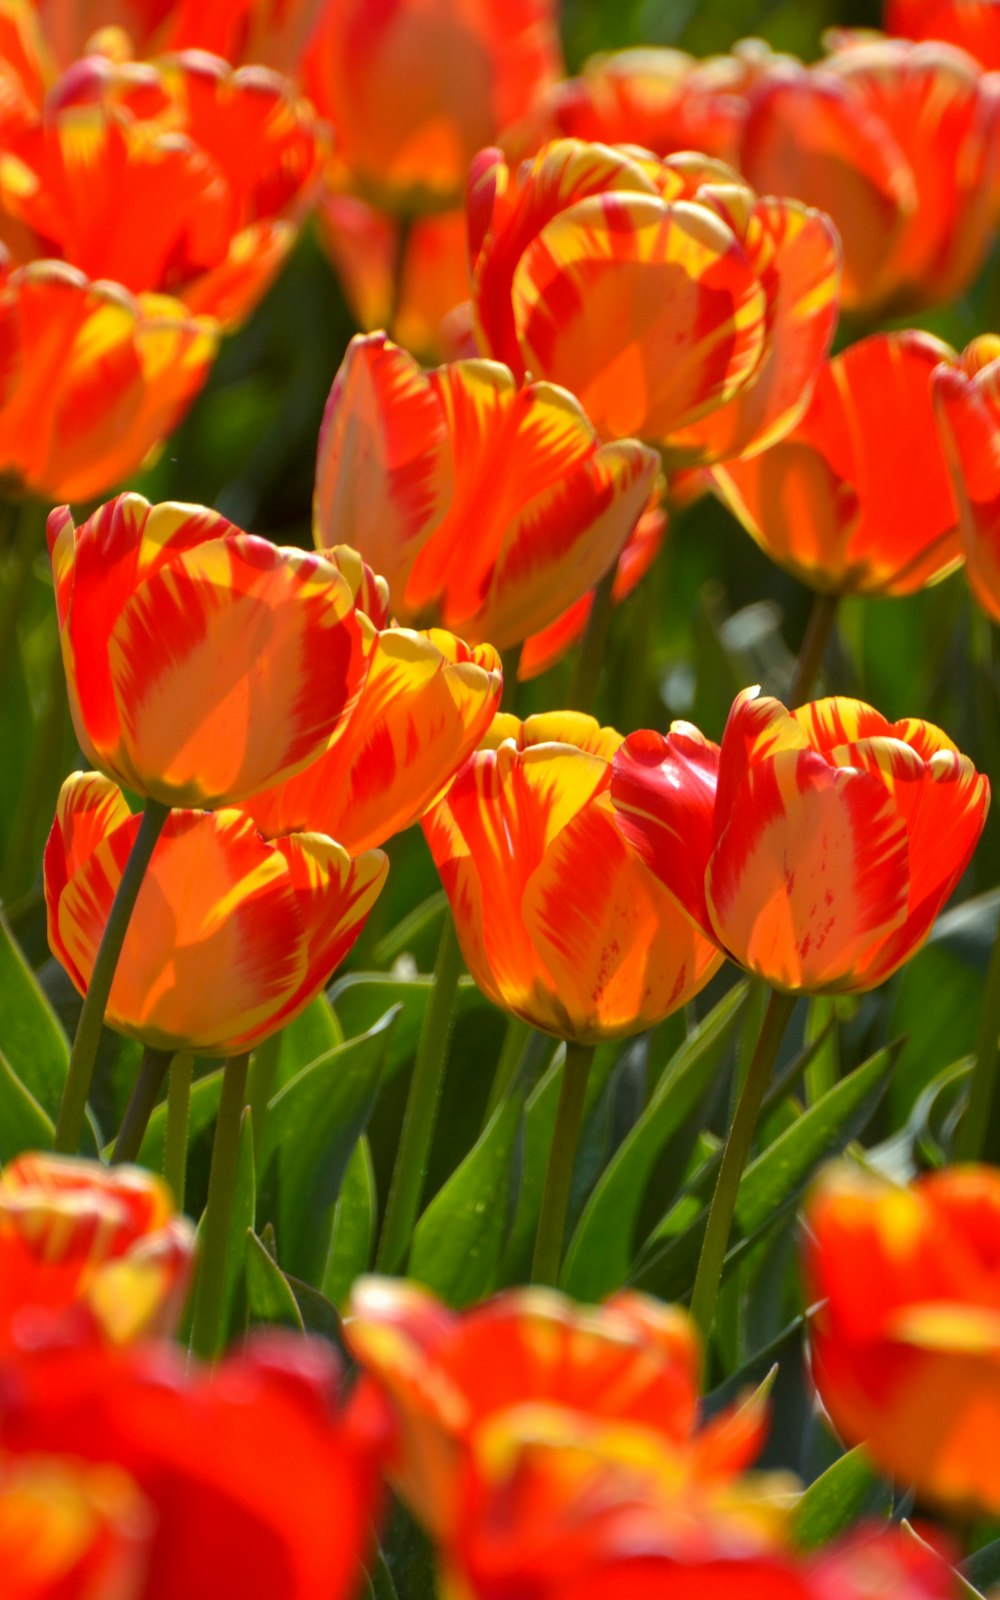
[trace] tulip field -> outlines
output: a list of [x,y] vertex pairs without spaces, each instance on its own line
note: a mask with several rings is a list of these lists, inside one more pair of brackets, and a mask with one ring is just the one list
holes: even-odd
[[0,1600],[996,1600],[1000,1595],[1000,817],[989,808],[1000,755],[1000,0],[0,0]]

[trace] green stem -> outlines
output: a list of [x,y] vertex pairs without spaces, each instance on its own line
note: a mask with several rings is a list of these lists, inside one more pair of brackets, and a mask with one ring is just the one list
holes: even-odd
[[446,914],[437,957],[433,983],[418,1044],[396,1160],[387,1201],[377,1257],[377,1271],[391,1273],[400,1269],[405,1259],[421,1200],[447,1058],[461,966],[461,957],[453,918],[449,909]]
[[813,598],[812,606],[790,691],[788,703],[790,708],[799,706],[809,699],[833,629],[839,605],[839,595],[816,593]]
[[225,1064],[213,1148],[197,1278],[191,1340],[191,1348],[204,1359],[215,1359],[221,1352],[225,1337],[223,1322],[226,1259],[230,1244],[230,1227],[237,1178],[241,1120],[245,1103],[249,1055],[245,1053],[229,1058]]
[[588,712],[592,710],[604,657],[613,608],[612,594],[616,568],[615,563],[594,589],[592,604],[576,661],[568,699],[568,706],[572,709]]
[[483,1118],[483,1128],[488,1123],[497,1107],[506,1097],[516,1077],[532,1034],[531,1026],[518,1017],[510,1015]]
[[558,1282],[573,1173],[594,1047],[567,1040],[560,1096],[542,1198],[531,1273],[532,1282],[555,1286]]
[[953,1159],[960,1162],[980,1160],[987,1154],[995,1160],[999,1144],[995,1100],[1000,1030],[1000,919],[997,928],[984,987],[977,1032],[973,1071],[970,1079],[967,1105],[956,1135]]
[[166,1129],[163,1172],[178,1211],[184,1210],[186,1188],[187,1149],[190,1113],[190,1099],[193,1071],[193,1057],[190,1051],[181,1051],[174,1056],[169,1072]]
[[99,946],[76,1030],[54,1138],[54,1151],[66,1154],[75,1153],[79,1146],[107,1002],[137,896],[156,843],[170,813],[170,807],[151,799],[147,803],[127,862],[116,892]]
[[149,1120],[156,1104],[171,1060],[172,1052],[146,1047],[132,1094],[115,1143],[111,1158],[112,1165],[136,1161]]
[[13,549],[0,586],[0,684],[5,684],[10,662],[17,645],[18,626],[24,613],[24,602],[33,572],[35,559],[42,546],[45,523],[45,508],[32,501],[23,501],[17,510]]
[[761,1105],[770,1080],[780,1044],[796,1001],[796,996],[772,991],[757,1043],[738,1102],[727,1140],[709,1213],[691,1301],[691,1313],[706,1342],[711,1330],[739,1187],[750,1149]]
[[251,1109],[255,1160],[259,1159],[263,1148],[263,1140],[269,1103],[273,1095],[281,1051],[282,1031],[280,1029],[261,1042],[253,1052],[248,1081],[247,1102]]

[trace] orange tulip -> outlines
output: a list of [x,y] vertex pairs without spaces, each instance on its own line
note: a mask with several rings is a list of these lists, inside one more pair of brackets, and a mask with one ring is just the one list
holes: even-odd
[[1000,1422],[1000,1176],[992,1168],[968,1166],[938,1171],[902,1188],[877,1174],[841,1164],[823,1174],[807,1205],[804,1262],[809,1302],[819,1302],[811,1323],[812,1370],[819,1392],[839,1432],[852,1443],[862,1441],[878,1465],[924,1496],[956,1511],[995,1514],[1000,1510],[1000,1468],[993,1442]]
[[577,713],[555,712],[529,718],[497,717],[487,747],[470,757],[441,801],[424,816],[423,828],[452,906],[463,956],[479,987],[496,1004],[557,1037],[588,1044],[637,1032],[663,1019],[696,995],[719,967],[720,954],[619,833],[610,801],[611,763],[622,736]]
[[962,49],[979,61],[983,67],[996,70],[1000,65],[1000,12],[994,0],[885,0],[885,29],[887,33],[919,40],[943,41]]
[[172,503],[153,506],[136,494],[124,494],[104,505],[77,528],[66,506],[51,512],[48,528],[58,616],[72,715],[81,748],[89,759],[128,787],[168,804],[212,806],[232,802],[302,768],[326,750],[361,691],[376,630],[358,604],[363,565],[351,551],[343,564],[242,533],[214,511]]
[[990,786],[940,729],[914,718],[891,724],[869,705],[843,698],[822,699],[789,712],[780,702],[748,688],[733,703],[720,751],[689,726],[677,723],[667,738],[651,731],[634,734],[615,757],[612,795],[620,830],[693,918],[739,963],[781,991],[850,992],[870,989],[883,981],[918,949],[970,860],[988,811]]
[[485,348],[522,378],[526,370],[571,389],[604,438],[634,435],[665,448],[672,465],[698,464],[761,449],[792,427],[801,415],[834,331],[838,301],[839,257],[836,237],[827,219],[789,200],[759,199],[727,166],[690,153],[659,160],[644,152],[563,140],[547,146],[518,172],[509,170],[499,151],[481,151],[470,172],[469,205],[473,295],[478,334]]
[[50,499],[84,500],[103,492],[123,477],[139,469],[180,420],[207,377],[217,344],[217,330],[207,319],[192,317],[180,303],[161,295],[132,295],[112,283],[91,283],[74,269],[50,260],[11,270],[0,246],[0,337],[5,355],[0,367],[0,472],[7,495],[28,492]]
[[415,1513],[438,1540],[455,1533],[461,1470],[485,1429],[535,1412],[550,1416],[558,1427],[634,1432],[652,1448],[667,1448],[689,1479],[723,1485],[758,1454],[766,1428],[766,1408],[759,1394],[701,1425],[698,1414],[699,1340],[685,1311],[624,1291],[600,1307],[578,1307],[553,1290],[513,1288],[466,1312],[453,1312],[417,1285],[369,1277],[355,1284],[345,1330],[351,1349],[392,1415],[398,1432],[393,1477]]
[[958,366],[943,366],[934,374],[932,385],[938,421],[958,505],[958,525],[969,583],[977,600],[995,620],[1000,620],[1000,338],[987,334],[970,345]]
[[30,1455],[6,1460],[0,1453],[0,1569],[4,1573],[4,1600],[143,1600],[143,1582],[151,1524],[151,1509],[126,1474],[116,1467],[83,1464],[68,1458]]
[[[268,843],[242,812],[226,809],[214,812],[174,811],[168,817],[139,892],[108,1001],[107,1024],[155,1048],[170,1051],[188,1047],[206,1055],[226,1056],[249,1049],[297,1015],[313,999],[352,946],[384,881],[388,863],[381,852],[371,850],[353,861],[340,845],[319,833],[297,833]],[[45,887],[50,947],[82,994],[86,992],[110,908],[139,825],[116,786],[101,775],[77,773],[65,780],[45,854]]]
[[183,1307],[194,1249],[193,1227],[174,1213],[169,1193],[161,1180],[137,1168],[119,1165],[110,1171],[97,1163],[38,1154],[20,1156],[0,1172],[0,1353],[5,1356],[46,1327],[116,1345],[174,1331]]
[[711,469],[716,492],[769,557],[816,590],[829,593],[903,595],[944,578],[961,562],[955,501],[934,415],[930,377],[939,363],[958,364],[956,352],[924,332],[878,334],[848,348],[824,365],[805,416],[783,440],[750,460],[729,462]]
[[428,373],[381,333],[353,339],[330,394],[319,441],[314,516],[317,546],[351,545],[387,579],[399,620],[418,626],[439,622],[477,644],[488,638],[501,650],[545,626],[588,591],[616,559],[646,505],[660,463],[655,452],[631,440],[603,446],[574,397],[543,382],[518,389],[510,372],[493,362],[458,361]]
[[33,0],[45,42],[62,69],[103,43],[112,29],[122,32],[139,58],[184,49],[198,49],[217,55],[234,64],[251,64],[290,74],[296,70],[319,10],[320,0],[61,0],[59,0]]
[[40,111],[26,125],[0,108],[4,161],[0,169],[0,232],[17,260],[58,256],[92,277],[112,280],[135,293],[153,291],[175,294],[190,310],[232,324],[246,316],[283,261],[319,181],[325,146],[313,112],[286,81],[261,69],[232,69],[224,61],[197,51],[166,58],[157,66],[120,62],[96,55],[79,62],[51,87]]
[[844,255],[843,306],[883,316],[951,299],[967,287],[978,272],[992,238],[997,216],[997,182],[1000,159],[1000,86],[969,57],[944,45],[847,38],[843,46],[813,68],[786,63],[767,76],[753,93],[743,139],[741,169],[759,190],[794,196],[829,213],[840,234]]
[[559,75],[561,65],[555,0],[388,0],[374,8],[368,0],[325,0],[322,17],[306,55],[305,82],[314,103],[335,129],[338,164],[346,170],[352,186],[385,210],[411,212],[446,209],[458,202],[471,158],[505,127],[526,112],[542,89]]

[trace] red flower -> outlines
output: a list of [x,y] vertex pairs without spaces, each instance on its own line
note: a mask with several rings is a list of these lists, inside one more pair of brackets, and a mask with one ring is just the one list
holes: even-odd
[[1000,620],[1000,338],[986,334],[970,345],[957,366],[943,366],[934,373],[932,385],[938,421],[958,505],[958,523],[968,579],[977,600],[995,620]]

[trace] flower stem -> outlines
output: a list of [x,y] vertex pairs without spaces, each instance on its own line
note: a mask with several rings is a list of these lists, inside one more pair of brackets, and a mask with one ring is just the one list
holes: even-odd
[[483,1128],[487,1124],[497,1107],[506,1097],[515,1079],[532,1035],[532,1030],[530,1025],[512,1014],[509,1018],[483,1118]]
[[145,872],[170,810],[165,804],[149,799],[147,803],[127,862],[116,892],[99,946],[76,1030],[54,1138],[54,1151],[65,1154],[74,1153],[79,1147],[105,1010],[133,910]]
[[225,1270],[238,1168],[241,1119],[245,1103],[249,1053],[243,1053],[228,1059],[225,1064],[214,1140],[196,1288],[191,1340],[192,1349],[204,1359],[215,1359],[221,1352],[226,1332],[222,1324],[225,1294]]
[[604,657],[613,608],[612,594],[616,571],[614,563],[593,591],[592,603],[576,662],[567,703],[571,709],[587,712],[592,710]]
[[812,606],[789,694],[789,707],[793,708],[802,704],[809,699],[831,635],[839,606],[839,595],[818,593],[813,596]]
[[166,1129],[163,1172],[165,1180],[172,1192],[177,1211],[183,1211],[186,1187],[187,1150],[190,1110],[190,1099],[193,1071],[193,1057],[189,1051],[181,1051],[174,1056],[169,1072]]
[[976,1041],[974,1064],[969,1086],[968,1101],[956,1134],[953,1159],[960,1162],[980,1160],[986,1155],[991,1160],[997,1159],[998,1131],[996,1124],[995,1096],[998,1062],[998,1039],[1000,1035],[1000,919],[997,928],[984,987]]
[[691,1313],[706,1342],[711,1330],[739,1187],[750,1149],[761,1105],[770,1080],[780,1044],[795,1004],[796,996],[772,991],[754,1052],[738,1102],[728,1136],[709,1213],[691,1301]]
[[134,1161],[138,1155],[149,1120],[156,1103],[170,1064],[172,1052],[146,1047],[132,1094],[116,1140],[111,1159],[113,1165]]
[[400,1269],[404,1263],[421,1201],[447,1058],[461,966],[461,957],[453,918],[449,910],[445,916],[431,991],[418,1044],[394,1171],[389,1191],[377,1258],[377,1270],[391,1273]]
[[567,1040],[560,1095],[539,1217],[531,1274],[532,1282],[555,1286],[558,1282],[573,1173],[594,1047]]

